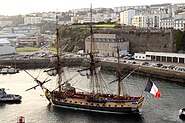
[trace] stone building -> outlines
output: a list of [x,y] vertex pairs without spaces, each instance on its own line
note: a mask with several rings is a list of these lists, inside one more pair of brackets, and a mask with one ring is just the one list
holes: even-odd
[[[117,56],[117,47],[119,48],[119,52],[122,53],[119,55],[127,55],[127,53],[129,50],[129,42],[126,40],[127,39],[116,34],[93,34],[93,41],[92,48],[93,52],[97,52],[100,54],[98,55],[109,56]],[[91,48],[90,41],[90,36],[88,36],[85,40],[85,52],[88,53],[90,52],[90,46]]]
[[43,36],[40,34],[27,34],[29,35],[22,36],[17,38],[17,42],[19,45],[20,46],[40,46],[43,42],[44,44],[44,36]]

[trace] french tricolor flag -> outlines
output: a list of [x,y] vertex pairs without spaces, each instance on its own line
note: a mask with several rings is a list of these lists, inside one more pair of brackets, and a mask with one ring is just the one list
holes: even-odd
[[160,91],[154,83],[150,81],[152,80],[148,79],[148,82],[146,86],[145,91],[146,91],[154,95],[155,95],[156,98],[159,98],[160,96]]

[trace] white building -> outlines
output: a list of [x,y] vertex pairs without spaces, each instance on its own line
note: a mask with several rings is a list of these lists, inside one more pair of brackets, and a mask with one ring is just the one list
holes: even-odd
[[146,54],[144,53],[134,53],[134,59],[141,60],[146,60]]
[[183,13],[178,13],[178,15],[175,15],[174,18],[174,29],[178,29],[182,31],[185,31],[185,12],[181,12]]
[[138,27],[147,28],[151,28],[149,27],[154,28],[160,28],[160,22],[159,24],[160,20],[160,15],[137,15],[139,16],[134,16],[132,20],[132,25]]
[[134,54],[134,58],[140,60],[145,60],[156,61],[165,62],[180,63],[185,63],[185,54],[176,53],[172,53],[158,52],[145,52],[145,54],[143,53],[136,53]]
[[160,15],[155,14],[147,16],[147,17],[146,20],[147,18],[146,23],[147,27],[148,27],[160,28]]
[[38,24],[42,22],[42,17],[24,17],[24,24]]
[[6,27],[2,29],[3,34],[29,34],[40,33],[40,27],[36,27],[35,25],[35,27],[31,26],[26,27],[28,26],[23,26],[21,27]]
[[138,16],[134,16],[132,20],[132,25],[138,27],[146,27],[146,21],[145,16],[141,15],[136,15]]
[[135,15],[135,10],[130,9],[130,10],[125,11],[120,13],[120,24],[131,25],[132,25],[132,20]]
[[82,8],[78,9],[72,9],[71,11],[75,14],[79,12],[89,12],[91,10],[88,8]]
[[129,9],[133,9],[138,10],[142,9],[142,10],[147,8],[147,5],[143,5],[139,6],[126,6],[118,7],[114,7],[114,12],[120,12],[125,11]]
[[163,28],[174,28],[174,18],[163,18],[165,19],[161,19],[160,24],[162,29]]
[[175,19],[174,22],[174,29],[181,30],[181,31],[185,31],[185,18],[180,18],[182,19]]
[[0,55],[13,54],[16,52],[15,47],[13,47],[7,39],[0,39]]

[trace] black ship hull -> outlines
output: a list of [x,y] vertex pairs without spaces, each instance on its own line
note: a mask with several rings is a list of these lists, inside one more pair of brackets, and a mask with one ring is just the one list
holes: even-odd
[[91,106],[84,105],[74,104],[66,103],[54,101],[50,102],[55,106],[68,109],[77,110],[87,111],[94,112],[104,113],[119,114],[138,114],[139,112],[140,111],[136,108],[127,107],[123,108],[115,107],[107,107]]

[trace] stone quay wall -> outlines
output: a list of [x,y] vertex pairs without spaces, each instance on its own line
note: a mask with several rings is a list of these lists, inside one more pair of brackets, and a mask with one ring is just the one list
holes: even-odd
[[[139,66],[135,64],[128,64],[122,63],[121,62],[120,67],[121,72],[126,73],[128,73],[137,68],[137,70],[132,74],[136,74],[151,77],[167,80],[175,82],[184,83],[185,83],[185,72],[181,72],[169,70],[150,67],[142,65]],[[27,60],[18,60],[14,61],[10,60],[0,60],[0,67],[8,66],[12,65],[12,67],[15,63],[16,61],[16,67],[22,69],[27,69],[46,68],[51,67],[55,64],[52,63],[54,62],[49,59],[43,60],[45,59],[31,59]],[[82,65],[83,62],[84,64],[84,60],[81,58],[68,58],[67,61],[66,65],[70,67],[78,66]],[[101,65],[103,70],[115,71],[117,68],[117,63],[111,62],[102,61],[100,64]]]
[[[12,67],[16,66],[17,68],[24,69],[30,69],[43,68],[47,68],[55,66],[55,61],[54,61],[50,59],[27,59],[23,60],[0,60],[0,68],[8,66],[12,66]],[[71,67],[74,66],[80,66],[83,60],[84,59],[78,58],[67,58],[66,60],[68,61],[63,65]]]
[[[128,64],[120,64],[120,71],[123,73],[128,73],[134,70],[135,68],[136,70],[133,74],[141,75],[144,76],[157,78],[170,81],[180,83],[185,83],[185,72],[174,71],[166,69],[164,69],[153,67],[146,66],[142,65]],[[101,63],[102,65],[102,69],[109,70],[114,70],[114,72],[117,68],[117,64],[112,62],[103,62]]]

